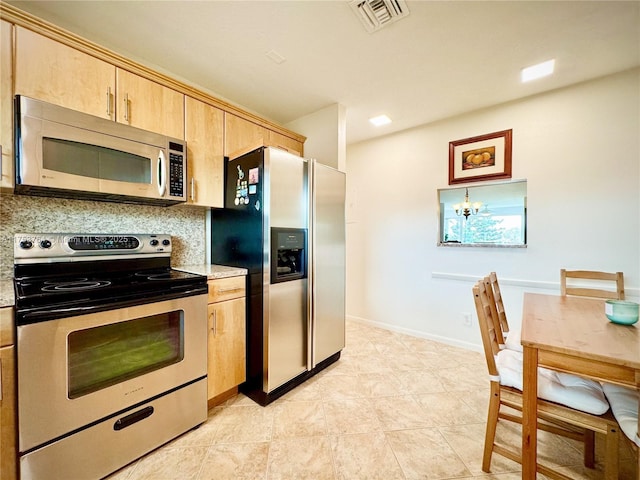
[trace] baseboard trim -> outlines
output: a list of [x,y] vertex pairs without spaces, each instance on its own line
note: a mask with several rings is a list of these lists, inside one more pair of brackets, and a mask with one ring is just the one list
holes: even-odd
[[434,341],[472,351],[483,352],[482,346],[477,344],[458,340],[453,338],[435,335],[420,331],[397,326],[386,323],[369,320],[364,318],[351,315],[346,315],[347,320],[372,326],[395,332],[404,334],[415,337]]

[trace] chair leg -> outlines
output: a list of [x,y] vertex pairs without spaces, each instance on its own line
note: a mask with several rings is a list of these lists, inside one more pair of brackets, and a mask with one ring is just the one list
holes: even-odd
[[605,439],[605,455],[604,476],[605,480],[614,480],[618,479],[618,473],[619,467],[618,463],[619,445],[619,429],[615,426],[610,426]]
[[588,468],[593,469],[595,466],[595,432],[591,430],[585,430],[584,445],[584,465]]
[[491,393],[487,421],[484,448],[482,467],[482,471],[486,472],[490,472],[491,459],[494,445],[500,406],[500,385],[496,382],[491,382]]

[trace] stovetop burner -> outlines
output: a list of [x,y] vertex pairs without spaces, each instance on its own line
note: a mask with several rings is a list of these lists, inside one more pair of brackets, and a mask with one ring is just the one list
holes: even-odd
[[31,235],[26,242],[24,235],[16,235],[14,278],[16,298],[16,324],[23,324],[111,309],[125,305],[135,305],[206,293],[207,289],[206,277],[170,269],[171,238],[166,235],[133,235],[119,236],[120,240],[113,244],[113,236],[64,235],[66,242],[56,243],[63,235]]
[[170,278],[171,274],[171,272],[155,272],[151,273],[147,272],[137,272],[134,274],[138,277],[145,278],[145,279],[150,281],[163,280]]
[[48,284],[41,288],[41,291],[45,292],[66,291],[80,291],[104,287],[108,287],[112,283],[109,281],[89,281],[84,279],[82,280],[76,280],[61,282],[44,282]]

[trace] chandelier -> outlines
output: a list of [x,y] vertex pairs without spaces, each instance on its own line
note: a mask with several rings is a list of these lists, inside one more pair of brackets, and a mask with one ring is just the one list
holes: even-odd
[[465,198],[463,204],[454,204],[453,207],[455,211],[458,216],[463,215],[467,219],[471,214],[476,215],[482,205],[482,202],[475,202],[471,203],[469,200],[468,187],[465,190]]

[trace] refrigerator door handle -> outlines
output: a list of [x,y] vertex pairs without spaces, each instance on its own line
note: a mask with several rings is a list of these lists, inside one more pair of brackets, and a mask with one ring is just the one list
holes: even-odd
[[313,300],[315,297],[315,227],[315,197],[314,193],[315,185],[315,160],[308,158],[307,165],[308,221],[307,250],[307,260],[308,264],[307,275],[307,328],[308,332],[307,339],[307,369],[310,370],[316,366],[314,361],[315,339],[315,303]]

